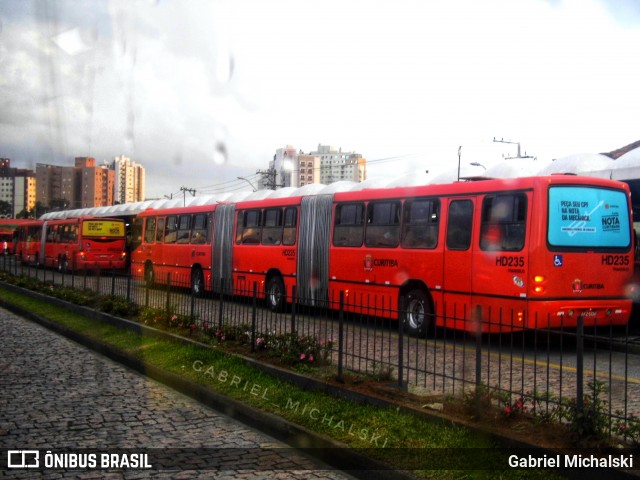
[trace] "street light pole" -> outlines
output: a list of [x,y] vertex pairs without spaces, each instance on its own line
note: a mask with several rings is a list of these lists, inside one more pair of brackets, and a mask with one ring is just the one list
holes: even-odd
[[245,181],[250,185],[254,192],[258,191],[257,190],[253,183],[251,181],[244,177],[238,176],[237,179]]
[[459,146],[458,151],[458,165],[457,180],[460,181],[460,175],[461,157],[461,150],[462,146]]

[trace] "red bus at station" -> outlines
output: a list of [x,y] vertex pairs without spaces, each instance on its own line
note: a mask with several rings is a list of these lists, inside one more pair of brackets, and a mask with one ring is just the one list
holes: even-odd
[[15,253],[18,259],[24,264],[31,264],[38,265],[40,258],[42,239],[42,229],[44,222],[39,220],[32,220],[23,223],[17,227],[17,232],[16,249]]
[[171,283],[179,283],[188,278],[195,294],[199,295],[206,289],[211,290],[211,230],[215,205],[193,207],[147,210],[138,214],[138,221],[142,222],[142,236],[141,243],[131,254],[131,271],[138,277],[143,277],[149,284],[158,283],[166,283],[171,273]]
[[[201,271],[205,289],[232,278],[234,288],[251,294],[251,285],[258,283],[259,293],[275,311],[282,308],[295,287],[299,302],[314,305],[334,304],[344,291],[346,310],[399,319],[410,334],[423,335],[432,324],[470,331],[494,332],[547,327],[574,327],[580,317],[585,326],[626,324],[631,314],[631,301],[627,294],[633,276],[633,243],[629,187],[621,182],[569,174],[540,177],[498,179],[391,188],[376,188],[305,195],[302,188],[291,195],[197,207],[145,212],[144,240],[134,268],[157,281],[159,273],[189,271],[194,289]],[[206,245],[198,248],[191,240],[197,229],[206,234]]]
[[126,268],[126,249],[125,224],[123,220],[117,219],[87,217],[28,222],[19,228],[18,256],[23,262],[48,267],[54,267],[61,271],[93,269],[111,269],[122,270]]
[[11,255],[15,253],[15,248],[17,240],[17,232],[18,226],[29,221],[25,219],[4,219],[0,219],[0,254]]

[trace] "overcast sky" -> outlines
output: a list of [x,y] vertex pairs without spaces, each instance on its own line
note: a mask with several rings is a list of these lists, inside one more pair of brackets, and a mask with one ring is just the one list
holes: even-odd
[[458,167],[458,146],[462,146],[462,163],[480,162],[487,165],[517,153],[514,145],[493,143],[495,137],[522,143],[522,151],[543,161],[574,154],[610,151],[640,139],[638,113],[640,109],[640,3],[636,0],[424,0],[338,1],[91,0],[1,0],[0,5],[0,157],[11,157],[12,166],[34,168],[36,162],[71,165],[75,156],[93,156],[101,163],[123,154],[146,166],[148,198],[179,192],[182,186],[204,193],[248,187],[235,179],[265,168],[277,149],[289,144],[308,153],[322,143],[356,151],[369,160],[369,178]]

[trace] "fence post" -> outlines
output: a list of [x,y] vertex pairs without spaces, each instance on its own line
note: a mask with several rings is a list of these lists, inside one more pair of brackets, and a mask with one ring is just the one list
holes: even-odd
[[584,409],[583,385],[584,375],[584,324],[582,315],[578,315],[577,321],[576,342],[576,410],[578,414],[582,413]]
[[170,297],[171,277],[171,273],[170,271],[167,275],[166,294],[166,299],[165,312],[169,312],[171,304],[170,303]]
[[195,323],[195,314],[194,316],[195,308],[195,289],[191,287],[190,292],[190,318],[191,322]]
[[404,360],[404,341],[403,337],[404,329],[404,325],[403,321],[399,319],[398,322],[398,387],[403,390]]
[[293,333],[297,330],[295,328],[296,320],[296,303],[297,299],[296,290],[296,286],[292,287],[291,309],[291,318],[290,325],[291,333]]
[[131,303],[131,279],[132,275],[129,271],[127,274],[126,299],[127,303]]
[[338,371],[337,380],[340,382],[344,382],[343,371],[343,352],[344,330],[344,291],[340,291],[339,300],[339,324],[338,347]]
[[145,307],[149,308],[150,292],[150,282],[146,281],[145,284]]
[[111,296],[114,297],[115,295],[115,277],[116,279],[115,273],[115,269],[112,268],[111,270],[112,274],[111,291]]
[[222,277],[220,280],[219,308],[218,321],[218,326],[220,330],[223,326],[223,313],[224,291],[224,280]]
[[255,351],[256,328],[257,306],[257,282],[253,282],[253,287],[252,312],[251,340],[251,352],[254,353]]
[[482,415],[482,396],[480,390],[482,382],[482,311],[481,306],[478,305],[472,313],[476,326],[475,365],[475,413],[478,418]]
[[99,295],[101,292],[101,271],[98,269],[94,270],[94,271],[96,275],[96,290],[95,290]]

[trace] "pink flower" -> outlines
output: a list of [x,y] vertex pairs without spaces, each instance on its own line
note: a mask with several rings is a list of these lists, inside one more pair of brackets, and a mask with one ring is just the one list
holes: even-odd
[[313,355],[309,355],[309,362],[313,362],[314,360],[314,359]]
[[511,413],[511,408],[507,406],[506,408],[505,406],[505,410],[504,410],[507,415]]
[[304,360],[306,357],[306,356],[303,352],[300,356],[300,360]]

